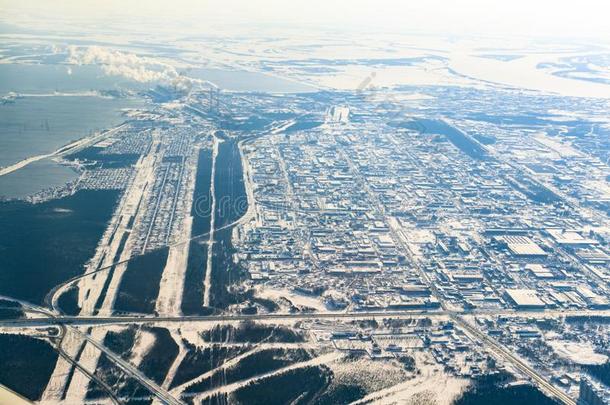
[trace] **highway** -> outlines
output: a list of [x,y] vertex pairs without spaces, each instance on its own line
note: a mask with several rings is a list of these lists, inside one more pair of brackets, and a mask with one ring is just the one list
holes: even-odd
[[59,355],[88,377],[92,381],[98,384],[109,396],[112,402],[116,404],[120,404],[121,402],[116,396],[110,387],[101,379],[81,365],[67,353],[61,348],[61,340],[55,348]]
[[[40,314],[49,318],[33,319],[30,320],[37,322],[29,326],[40,327],[59,326],[61,329],[59,335],[59,340],[58,344],[54,346],[58,353],[90,378],[100,384],[102,388],[108,392],[112,401],[116,403],[120,403],[119,399],[114,395],[109,387],[92,373],[85,369],[74,359],[65,352],[62,347],[63,339],[68,331],[74,333],[106,355],[113,363],[131,377],[141,383],[144,387],[165,404],[180,405],[184,405],[184,403],[175,398],[166,390],[148,378],[134,366],[126,361],[99,342],[94,339],[88,334],[83,332],[76,327],[77,324],[68,322],[61,322],[62,316],[58,316],[52,313],[48,309],[23,301],[17,301],[21,304],[24,311]],[[0,296],[0,298],[9,299],[8,297]]]
[[113,363],[140,383],[160,400],[165,404],[176,405],[183,405],[185,403],[175,398],[166,390],[147,377],[136,367],[123,359],[92,338],[90,335],[77,331],[81,336],[81,337],[108,356]]
[[316,319],[340,320],[338,319],[355,320],[378,318],[395,318],[428,317],[447,316],[448,312],[440,311],[363,311],[359,312],[295,313],[276,313],[253,315],[236,314],[218,315],[205,315],[160,317],[150,316],[112,316],[108,317],[96,316],[55,316],[51,318],[26,318],[0,321],[0,328],[44,327],[64,325],[81,326],[94,326],[118,324],[172,323],[199,322],[215,322],[277,320],[293,319],[294,321]]
[[383,311],[321,312],[303,313],[274,313],[249,315],[243,314],[199,315],[189,316],[177,316],[159,317],[147,315],[119,316],[70,316],[62,315],[45,318],[24,318],[0,321],[0,327],[7,328],[42,327],[65,325],[80,326],[96,326],[118,324],[174,323],[203,322],[256,321],[273,320],[292,320],[296,321],[305,320],[360,320],[376,318],[389,318],[396,319],[418,317],[438,317],[470,315],[475,316],[505,316],[535,318],[587,316],[596,317],[610,318],[610,310],[585,310],[567,311],[557,310],[535,311],[460,311],[438,310],[405,310]]
[[[547,317],[590,316],[610,318],[610,310],[600,310],[560,311],[555,310],[543,311],[476,311],[470,312],[439,310],[435,311],[368,311],[332,313],[281,313],[250,315],[231,314],[223,315],[166,317],[142,316],[83,317],[75,316],[53,316],[44,308],[29,307],[31,311],[49,316],[49,318],[39,318],[8,320],[0,322],[1,328],[37,328],[53,326],[68,327],[92,345],[107,355],[110,360],[125,372],[140,383],[161,401],[168,404],[182,404],[179,400],[173,397],[170,393],[148,378],[134,366],[111,351],[87,334],[80,331],[76,326],[97,326],[115,324],[167,323],[272,320],[340,320],[361,320],[375,318],[391,318],[395,319],[419,317],[450,317],[472,337],[488,347],[491,353],[513,365],[542,389],[566,405],[576,405],[575,401],[562,391],[554,386],[523,361],[497,342],[464,320],[462,315],[530,317],[539,318]],[[61,349],[60,354],[65,355]]]
[[557,400],[566,405],[577,405],[575,401],[560,389],[554,386],[521,359],[513,354],[503,346],[480,331],[467,322],[463,320],[458,316],[452,316],[452,319],[468,333],[487,346],[495,355],[511,363],[523,373],[532,379],[533,382]]

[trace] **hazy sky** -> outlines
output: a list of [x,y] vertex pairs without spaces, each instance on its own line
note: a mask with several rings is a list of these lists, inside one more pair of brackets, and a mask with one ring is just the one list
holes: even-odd
[[164,28],[181,29],[194,28],[206,32],[206,23],[223,24],[240,24],[269,27],[290,25],[296,28],[316,30],[322,28],[353,29],[379,29],[394,31],[478,35],[515,35],[539,37],[589,37],[610,43],[610,0],[509,0],[505,1],[493,0],[421,0],[417,1],[397,0],[202,0],[0,0],[0,13],[5,20],[12,18],[18,22],[28,21],[39,24],[59,20],[67,21],[75,19],[118,24],[121,28],[130,29],[128,20],[140,25],[143,20],[151,24],[166,23]]

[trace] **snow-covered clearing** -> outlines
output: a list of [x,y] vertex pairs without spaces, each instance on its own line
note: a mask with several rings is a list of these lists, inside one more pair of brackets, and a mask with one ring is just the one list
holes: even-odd
[[585,342],[577,342],[558,340],[552,340],[548,342],[558,356],[575,363],[585,365],[603,364],[608,360],[607,356],[596,352],[592,344]]

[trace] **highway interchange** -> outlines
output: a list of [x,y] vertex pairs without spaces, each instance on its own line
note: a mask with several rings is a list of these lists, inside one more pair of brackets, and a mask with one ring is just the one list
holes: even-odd
[[66,333],[74,333],[108,356],[109,360],[131,377],[139,382],[160,401],[167,404],[182,404],[180,400],[174,397],[166,390],[147,377],[135,367],[97,341],[87,332],[82,332],[80,328],[98,326],[124,324],[164,324],[192,322],[197,323],[206,322],[210,323],[244,321],[287,320],[349,320],[394,319],[449,317],[465,331],[472,339],[481,343],[496,357],[509,363],[531,379],[534,384],[563,404],[576,405],[575,401],[551,383],[508,349],[478,329],[466,320],[465,316],[505,316],[535,318],[560,317],[610,317],[610,310],[589,310],[567,311],[550,310],[542,311],[454,311],[443,309],[435,311],[369,311],[345,312],[276,313],[249,315],[241,314],[223,314],[203,316],[158,317],[154,316],[92,316],[94,317],[61,315],[30,303],[19,301],[25,311],[34,314],[34,317],[0,321],[0,328],[6,329],[39,328],[60,327],[60,332],[54,336],[57,349],[61,355],[100,384],[114,402],[120,402],[105,383],[78,365],[78,361],[69,357],[61,348],[61,343]]

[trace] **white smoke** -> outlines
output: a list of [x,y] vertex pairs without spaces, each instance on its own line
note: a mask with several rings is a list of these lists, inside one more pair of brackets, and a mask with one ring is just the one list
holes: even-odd
[[186,77],[179,74],[175,67],[155,59],[117,51],[97,46],[84,47],[68,46],[68,52],[67,63],[78,65],[99,65],[104,73],[108,75],[121,76],[134,81],[146,83],[155,82],[164,85],[170,85],[180,90],[189,90],[195,84],[200,82],[199,80]]

